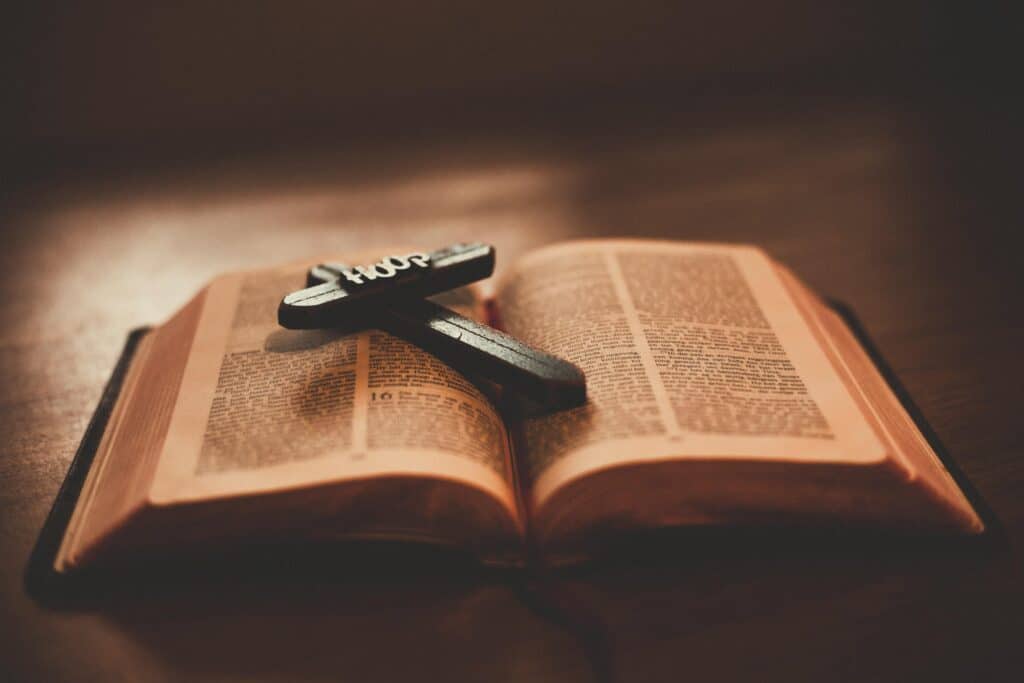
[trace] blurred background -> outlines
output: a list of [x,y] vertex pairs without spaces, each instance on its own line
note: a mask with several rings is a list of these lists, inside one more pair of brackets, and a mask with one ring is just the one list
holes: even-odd
[[723,113],[763,117],[797,109],[813,114],[828,99],[883,98],[890,107],[920,106],[958,109],[981,98],[1008,98],[1018,95],[1012,64],[1018,49],[1009,3],[782,1],[767,3],[720,0],[713,2],[544,2],[486,3],[455,0],[436,2],[197,2],[163,3],[99,0],[88,3],[18,2],[4,10],[5,96],[2,137],[7,188],[84,174],[117,174],[172,164],[339,146],[395,145],[477,137],[511,131],[564,136],[583,130],[664,127],[686,115],[703,127],[715,126]]
[[[1005,262],[996,273],[1012,273],[1011,250],[977,248],[1016,236],[1019,141],[1018,34],[1007,3],[805,1],[605,2],[208,2],[159,3],[100,0],[88,3],[16,3],[4,12],[5,104],[2,108],[3,233],[9,249],[0,278],[8,291],[17,290],[27,268],[61,270],[73,281],[107,282],[94,299],[109,304],[124,283],[120,269],[144,270],[168,298],[165,304],[130,310],[139,323],[163,319],[206,279],[226,269],[400,243],[432,246],[457,239],[489,239],[499,247],[499,268],[527,248],[558,239],[608,234],[756,242],[799,265],[813,285],[846,296],[842,281],[819,279],[848,267],[848,276],[897,277],[902,257],[887,270],[878,261],[903,247]],[[928,275],[950,268],[938,257],[913,262]],[[21,316],[38,315],[37,307],[13,298]],[[115,252],[121,269],[105,268]]]

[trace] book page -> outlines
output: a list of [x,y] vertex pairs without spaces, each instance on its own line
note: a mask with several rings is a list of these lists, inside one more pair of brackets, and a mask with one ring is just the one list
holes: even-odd
[[[422,350],[377,330],[286,330],[277,325],[277,306],[285,294],[303,287],[307,263],[293,266],[224,276],[210,286],[150,497],[158,504],[242,495],[379,477],[427,477],[453,480],[486,492],[516,517],[507,432],[495,409],[476,386]],[[451,292],[446,303],[472,315],[480,309],[470,289]]]
[[787,289],[791,294],[856,400],[896,463],[905,470],[908,480],[923,485],[945,510],[952,513],[961,527],[973,532],[984,531],[984,524],[924,436],[842,318],[819,298],[787,268],[776,264],[776,270]]
[[204,289],[162,325],[148,332],[140,342],[120,394],[95,455],[62,548],[59,564],[77,559],[79,549],[97,545],[113,525],[121,524],[145,503],[150,482],[158,463],[162,438],[171,420],[195,330],[207,296]]
[[611,239],[557,245],[529,254],[512,268],[498,288],[497,301],[504,327],[513,335],[578,364],[587,375],[589,402],[580,408],[525,422],[526,469],[531,479],[533,504],[539,505],[560,486],[582,475],[617,465],[688,457],[809,462],[874,463],[885,459],[885,448],[870,428],[762,251],[751,247]]
[[[114,406],[84,482],[76,505],[55,559],[55,568],[63,572],[73,561],[72,551],[83,536],[85,520],[98,518],[115,519],[122,518],[130,507],[142,501],[144,491],[131,491],[130,483],[123,480],[134,475],[138,468],[123,467],[116,475],[121,481],[107,479],[110,451],[115,435],[121,433],[128,401],[119,401]],[[121,396],[132,396],[137,388],[144,360],[153,344],[154,335],[150,333],[141,339],[134,355],[135,361],[130,365],[122,385]],[[108,509],[95,513],[97,498],[108,498],[100,503],[100,507],[105,503]],[[100,482],[110,483],[109,489],[99,487]]]

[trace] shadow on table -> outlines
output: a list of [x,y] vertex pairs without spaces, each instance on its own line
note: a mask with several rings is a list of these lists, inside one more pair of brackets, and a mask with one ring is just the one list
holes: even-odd
[[[987,586],[1004,585],[994,575],[1015,571],[1001,536],[966,541],[846,531],[745,530],[721,531],[662,531],[607,544],[592,561],[558,569],[480,567],[473,559],[450,551],[405,545],[354,543],[333,546],[277,545],[158,561],[82,576],[40,599],[52,608],[96,615],[110,622],[130,642],[185,676],[256,676],[306,678],[334,671],[356,680],[411,677],[501,680],[551,676],[560,680],[617,680],[624,671],[663,672],[665,649],[649,650],[657,642],[678,644],[667,651],[685,652],[693,672],[719,673],[736,643],[781,644],[806,629],[808,618],[857,638],[870,636],[873,620],[916,617],[935,595],[949,596],[942,610],[989,613],[993,619],[1014,619],[1008,605],[1020,596],[996,595]],[[737,677],[756,674],[751,660],[734,672]]]

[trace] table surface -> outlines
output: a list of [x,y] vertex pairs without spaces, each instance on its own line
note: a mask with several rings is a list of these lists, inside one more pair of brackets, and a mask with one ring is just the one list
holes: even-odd
[[[377,140],[79,176],[66,173],[9,195],[3,204],[2,288],[0,454],[0,665],[9,680],[276,679],[615,680],[1003,680],[1020,675],[1022,598],[1019,550],[1024,539],[1024,430],[1019,412],[1022,383],[1021,261],[1013,233],[1021,224],[1009,150],[1016,121],[996,103],[962,110],[948,103],[807,102],[749,112],[741,101],[723,109],[582,127],[537,125],[505,134],[422,136],[391,142]],[[501,265],[539,244],[572,238],[615,235],[759,243],[817,288],[850,304],[951,454],[1002,524],[1004,534],[986,546],[804,547],[768,542],[745,548],[699,545],[668,559],[611,562],[563,576],[559,587],[586,616],[599,641],[536,608],[502,577],[415,571],[307,576],[284,571],[267,580],[246,574],[155,585],[74,609],[45,608],[26,594],[21,579],[30,550],[129,329],[167,318],[207,280],[223,270],[399,243],[433,245],[469,238],[495,243]]]

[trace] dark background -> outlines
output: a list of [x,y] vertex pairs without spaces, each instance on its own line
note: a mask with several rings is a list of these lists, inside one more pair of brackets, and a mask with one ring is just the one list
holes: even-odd
[[630,116],[666,118],[708,106],[708,98],[743,98],[742,108],[778,108],[777,99],[874,95],[896,102],[923,96],[942,98],[942,107],[978,105],[978,99],[1017,96],[1012,66],[1017,37],[1007,4],[935,2],[784,2],[488,3],[448,1],[427,6],[419,2],[351,3],[148,3],[102,0],[90,3],[23,3],[5,12],[5,47],[14,57],[6,61],[3,142],[16,179],[50,180],[54,173],[147,167],[173,160],[214,159],[240,152],[414,138],[464,138],[469,135],[527,129],[569,132],[598,123],[619,129],[635,124]]
[[[588,680],[598,674],[620,680],[1018,680],[1021,595],[1019,555],[1024,536],[1021,321],[1019,36],[1007,3],[805,2],[746,3],[725,0],[695,3],[305,3],[23,3],[4,7],[2,35],[0,321],[0,666],[14,679],[345,679]],[[502,577],[433,569],[295,571],[286,558],[219,576],[136,582],[77,609],[44,608],[26,595],[21,578],[32,545],[129,329],[165,319],[211,277],[224,270],[401,243],[434,246],[462,239],[488,240],[498,247],[499,267],[532,247],[558,239],[614,235],[753,242],[764,246],[817,289],[850,303],[957,462],[996,515],[1004,532],[986,546],[753,541],[679,545],[658,558],[623,557],[559,580],[585,625],[560,623]]]

